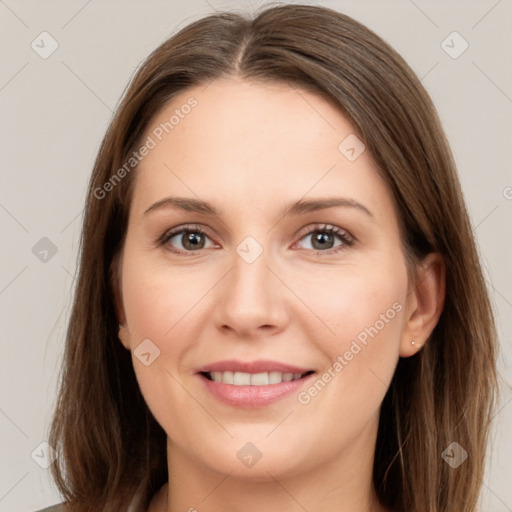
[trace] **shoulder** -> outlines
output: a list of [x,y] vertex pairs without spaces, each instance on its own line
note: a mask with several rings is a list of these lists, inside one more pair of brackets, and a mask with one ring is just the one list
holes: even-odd
[[66,512],[63,503],[59,504],[57,504],[34,512]]

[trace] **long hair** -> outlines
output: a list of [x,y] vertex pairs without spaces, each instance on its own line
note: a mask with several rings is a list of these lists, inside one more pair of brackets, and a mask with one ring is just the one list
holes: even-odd
[[[192,86],[207,84],[218,78],[235,77],[262,83],[282,83],[330,98],[351,123],[378,166],[395,203],[407,260],[413,266],[431,251],[441,253],[446,266],[446,297],[442,315],[424,348],[412,357],[401,358],[381,408],[373,474],[374,485],[380,502],[395,512],[474,512],[478,502],[497,387],[496,367],[497,343],[493,315],[452,154],[433,103],[411,68],[386,42],[356,20],[328,8],[306,5],[277,5],[267,7],[251,17],[233,12],[217,13],[191,23],[161,45],[141,65],[124,94],[101,145],[90,180],[84,215],[77,283],[68,328],[57,401],[48,441],[60,454],[50,470],[70,512],[124,511],[135,496],[142,496],[135,510],[144,511],[154,493],[167,481],[166,434],[153,417],[139,390],[129,352],[119,343],[115,303],[116,261],[125,235],[136,167],[117,179],[153,116],[174,96]],[[455,470],[441,456],[454,441],[468,453],[468,458]]]

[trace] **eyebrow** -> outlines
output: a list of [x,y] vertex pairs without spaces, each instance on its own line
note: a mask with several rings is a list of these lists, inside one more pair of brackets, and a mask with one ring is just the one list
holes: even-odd
[[[349,207],[357,209],[372,217],[374,216],[367,207],[352,199],[340,197],[331,197],[319,199],[299,200],[285,206],[280,212],[280,216],[284,217],[304,214],[320,210],[336,207]],[[152,212],[170,207],[176,207],[188,212],[193,212],[206,215],[220,216],[219,211],[211,204],[205,201],[198,199],[172,196],[158,201],[149,207],[144,213],[144,216]]]

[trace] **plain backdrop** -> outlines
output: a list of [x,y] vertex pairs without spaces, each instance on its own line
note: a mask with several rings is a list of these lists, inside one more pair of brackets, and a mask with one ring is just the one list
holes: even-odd
[[[1,439],[0,512],[30,512],[61,500],[41,462],[51,454],[45,443],[56,394],[56,377],[61,360],[75,271],[84,197],[93,162],[112,113],[137,66],[156,46],[187,24],[216,10],[231,9],[250,13],[261,4],[255,1],[192,0],[185,2],[159,1],[44,1],[0,0],[0,38],[2,64],[0,68],[1,158],[0,219],[3,245],[0,283],[1,333],[0,419]],[[450,1],[402,0],[316,1],[354,17],[385,39],[403,56],[417,74],[434,101],[454,153],[495,308],[502,348],[499,363],[501,390],[500,408],[496,415],[481,510],[485,512],[512,512],[512,348],[511,344],[512,322],[511,222],[512,206],[512,30],[512,2],[508,0]]]

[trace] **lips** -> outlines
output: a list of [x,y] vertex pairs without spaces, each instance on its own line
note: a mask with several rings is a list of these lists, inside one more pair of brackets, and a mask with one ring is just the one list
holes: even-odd
[[203,366],[197,370],[198,373],[215,372],[213,371],[224,372],[228,371],[249,373],[276,372],[298,374],[302,374],[311,371],[315,371],[310,368],[303,368],[279,362],[268,360],[243,361],[235,360],[226,360],[224,361],[220,361]]
[[269,360],[246,361],[228,360],[206,365],[198,369],[197,373],[206,388],[214,397],[231,406],[246,408],[254,408],[267,406],[298,390],[315,372],[314,370]]

